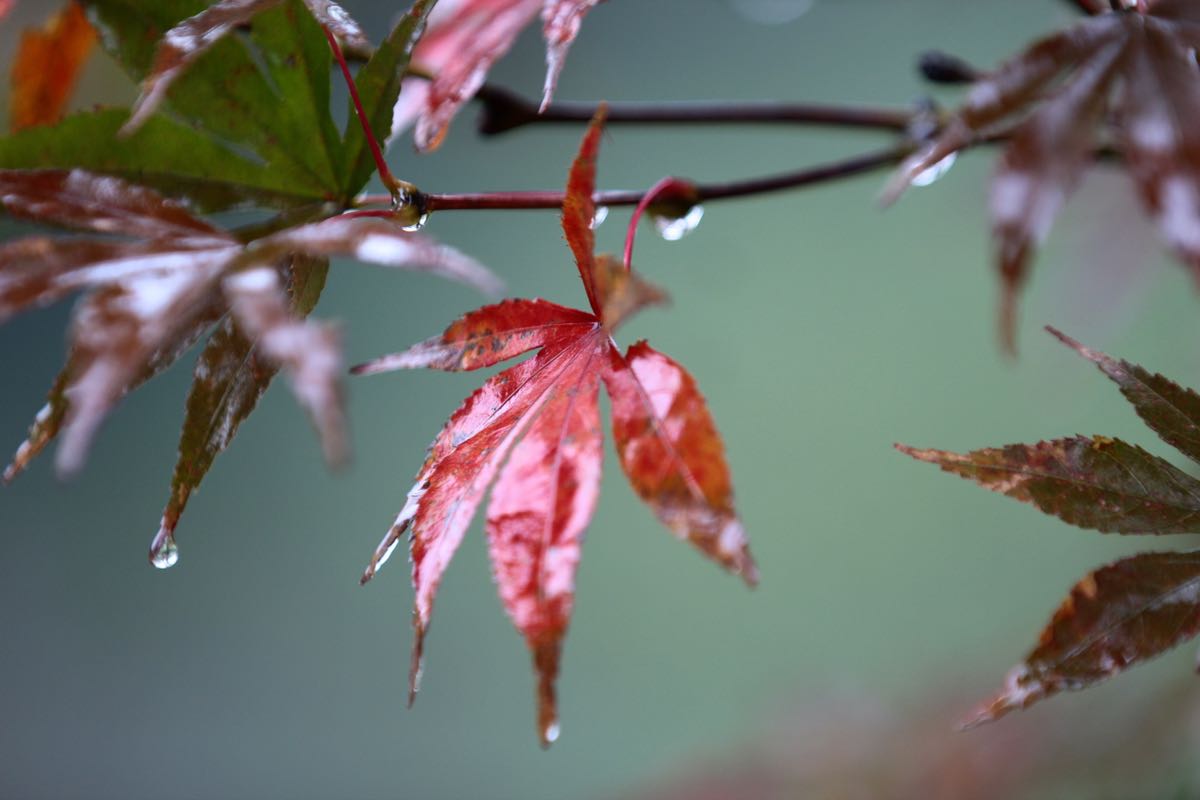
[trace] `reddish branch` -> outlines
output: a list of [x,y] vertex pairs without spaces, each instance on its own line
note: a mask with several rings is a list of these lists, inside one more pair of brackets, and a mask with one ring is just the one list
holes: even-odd
[[[737,198],[793,189],[826,182],[897,164],[913,151],[913,144],[906,142],[865,154],[823,165],[782,173],[729,182],[694,184],[694,203]],[[508,209],[515,210],[560,209],[564,199],[563,191],[514,191],[510,192],[448,194],[420,194],[426,211]],[[648,193],[641,190],[598,191],[594,196],[596,206],[637,206]],[[392,202],[391,195],[367,195],[359,199],[359,206],[386,205]]]

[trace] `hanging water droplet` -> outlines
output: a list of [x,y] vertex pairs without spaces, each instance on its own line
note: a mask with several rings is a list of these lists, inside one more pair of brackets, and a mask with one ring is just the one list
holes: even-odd
[[912,186],[925,187],[931,185],[939,180],[947,174],[954,165],[957,158],[957,152],[952,152],[941,160],[914,176],[911,181]]
[[594,215],[590,224],[591,229],[594,230],[600,227],[605,222],[609,215],[609,208],[606,206],[597,206]]
[[559,738],[561,731],[559,723],[555,721],[546,726],[543,735],[544,740],[547,745],[552,744]]
[[428,212],[421,212],[411,223],[400,226],[402,230],[408,232],[416,232],[422,229],[426,223],[429,217]]
[[167,536],[162,542],[151,558],[151,562],[153,566],[159,569],[167,569],[174,566],[179,561],[179,553],[177,545],[172,536]]
[[672,217],[657,215],[653,217],[656,229],[661,238],[671,242],[678,241],[694,231],[699,225],[704,215],[704,208],[699,205],[693,205],[682,216]]

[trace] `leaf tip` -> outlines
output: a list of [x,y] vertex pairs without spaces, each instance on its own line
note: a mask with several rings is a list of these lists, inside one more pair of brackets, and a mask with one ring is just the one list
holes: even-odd
[[537,718],[538,733],[542,749],[547,749],[560,737],[561,729],[558,717],[556,691],[556,680],[558,675],[561,655],[561,637],[555,636],[536,644],[532,644],[534,666],[538,674],[537,701],[538,705]]
[[419,612],[414,608],[413,615],[413,628],[414,636],[410,659],[409,684],[407,703],[408,707],[412,708],[419,690],[423,671],[423,657],[424,643],[427,627],[421,620]]

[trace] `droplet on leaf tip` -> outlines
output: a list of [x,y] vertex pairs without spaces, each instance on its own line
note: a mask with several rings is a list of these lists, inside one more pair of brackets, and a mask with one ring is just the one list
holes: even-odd
[[957,152],[951,152],[941,160],[913,176],[910,181],[911,185],[919,187],[927,187],[937,182],[949,172],[957,160]]
[[150,561],[153,566],[158,569],[167,569],[176,565],[179,559],[179,554],[178,547],[172,535],[168,533],[161,541],[154,550],[151,555]]
[[590,228],[594,230],[600,227],[605,222],[609,215],[609,208],[606,206],[597,206],[594,215],[590,224]]
[[663,240],[671,242],[678,241],[696,230],[704,216],[704,208],[700,205],[694,205],[688,209],[686,213],[681,216],[673,217],[656,214],[652,215],[656,230]]
[[560,725],[556,719],[545,726],[542,731],[542,737],[543,747],[548,747],[557,741],[560,735],[561,731]]

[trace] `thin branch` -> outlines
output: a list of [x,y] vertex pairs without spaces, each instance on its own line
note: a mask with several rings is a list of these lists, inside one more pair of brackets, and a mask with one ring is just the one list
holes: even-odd
[[[897,164],[913,151],[912,143],[904,142],[884,149],[827,164],[794,171],[723,183],[694,184],[696,203],[745,197],[794,189],[835,180]],[[428,212],[456,210],[552,210],[561,208],[565,195],[563,191],[517,191],[511,192],[449,194],[420,194]],[[593,196],[596,206],[637,206],[647,193],[639,190],[611,190],[598,192]],[[358,207],[391,203],[391,195],[367,195],[359,198]]]
[[1097,15],[1103,13],[1108,10],[1103,0],[1064,0],[1070,5],[1088,15]]
[[[608,103],[608,124],[682,124],[743,124],[752,123],[817,125],[906,132],[914,114],[913,110],[876,107],[790,103],[769,101],[745,102],[700,101],[661,103],[640,102]],[[584,102],[554,102],[539,113],[538,105],[506,89],[485,84],[474,97],[484,107],[478,130],[485,135],[495,135],[533,124],[586,124],[595,115],[597,104]]]

